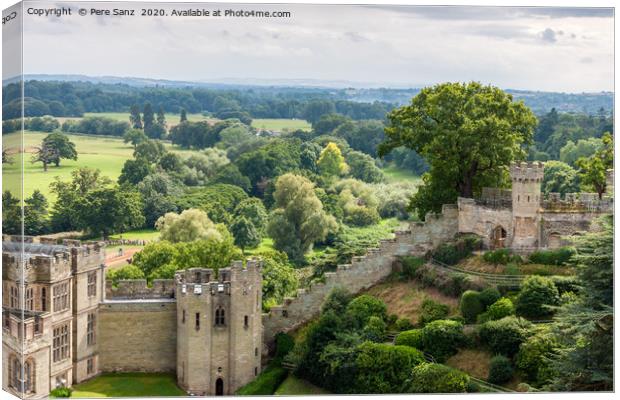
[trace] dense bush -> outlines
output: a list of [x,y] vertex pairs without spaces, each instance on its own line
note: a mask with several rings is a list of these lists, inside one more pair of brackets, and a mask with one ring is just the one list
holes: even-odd
[[65,387],[58,387],[56,388],[51,390],[50,393],[50,397],[55,398],[67,398],[71,397],[72,389],[73,388]]
[[416,277],[416,272],[419,267],[425,264],[425,260],[421,257],[409,256],[405,256],[400,258],[400,262],[402,266],[402,277],[406,279],[412,279]]
[[499,249],[495,250],[486,252],[483,256],[483,260],[489,263],[505,265],[511,262],[519,263],[522,262],[521,257],[512,253],[511,249]]
[[489,321],[498,320],[511,315],[515,315],[515,308],[511,300],[507,298],[501,298],[490,306],[488,307],[487,311],[479,315],[477,319],[477,323],[484,323]]
[[406,383],[412,369],[416,366],[424,362],[424,356],[419,350],[406,346],[382,344],[366,342],[358,346],[358,355],[356,361],[357,372],[356,385],[356,393],[364,394],[377,393],[401,393],[406,391]]
[[515,363],[517,367],[526,374],[528,381],[538,387],[548,383],[552,376],[552,370],[550,366],[550,361],[552,357],[557,351],[559,344],[553,334],[546,330],[542,330],[529,338],[525,342],[521,344]]
[[580,289],[580,284],[577,277],[573,276],[551,276],[550,278],[555,285],[560,295],[571,292],[577,294],[579,293]]
[[276,350],[275,359],[281,361],[293,348],[295,344],[293,337],[285,333],[280,332],[275,335]]
[[287,377],[288,371],[283,368],[276,363],[271,363],[258,377],[238,390],[235,394],[242,395],[272,395],[275,391]]
[[424,325],[430,322],[444,319],[448,316],[449,312],[449,306],[435,301],[427,297],[422,303],[421,308],[421,313],[419,317],[418,322],[420,325]]
[[411,383],[408,391],[415,393],[466,393],[469,386],[469,378],[465,373],[441,364],[427,363],[423,363],[414,368],[411,375]]
[[463,259],[471,255],[473,251],[479,249],[482,243],[481,239],[475,236],[465,236],[460,238],[453,243],[444,243],[437,247],[432,255],[435,260],[448,265],[454,265]]
[[567,263],[570,259],[576,252],[574,248],[570,247],[564,247],[554,250],[539,250],[532,253],[529,257],[529,262],[534,263],[544,264],[551,265],[563,265]]
[[465,344],[466,338],[463,332],[463,327],[461,323],[451,320],[439,320],[428,323],[422,330],[422,351],[431,354],[437,362],[442,362],[457,352],[458,348]]
[[528,333],[525,321],[509,316],[496,321],[490,321],[485,323],[479,328],[478,333],[481,341],[488,346],[493,353],[502,354],[508,356],[512,356],[517,353],[521,344],[526,338]]
[[43,117],[35,117],[24,120],[25,129],[36,131],[51,132],[59,128],[60,125],[57,119],[47,116]]
[[459,307],[462,315],[467,323],[474,323],[478,315],[484,311],[484,307],[481,300],[480,292],[475,291],[471,290],[468,290],[462,294],[460,301]]
[[485,289],[480,292],[480,300],[482,304],[485,308],[487,308],[501,298],[501,294],[499,290],[494,287],[490,287]]
[[346,311],[346,317],[354,326],[360,328],[366,325],[371,317],[374,316],[378,317],[383,320],[385,320],[387,313],[387,308],[384,302],[370,295],[361,295],[349,302]]
[[514,373],[514,369],[510,360],[506,357],[502,355],[498,355],[491,358],[488,378],[488,382],[496,384],[501,384],[507,382],[512,379]]
[[385,337],[386,323],[379,317],[375,316],[371,316],[366,324],[362,330],[362,335],[364,339],[379,343],[383,341]]
[[538,276],[529,276],[523,283],[516,300],[516,312],[520,315],[533,318],[547,316],[553,311],[547,306],[554,306],[559,304],[559,294],[555,285],[551,279]]
[[448,296],[456,297],[461,295],[465,290],[482,290],[487,284],[478,278],[473,278],[469,275],[447,271],[443,269],[439,269],[427,264],[418,267],[415,272],[415,276],[424,287],[435,287],[442,293]]
[[395,324],[395,328],[399,331],[403,332],[409,330],[413,328],[413,325],[409,319],[405,318],[400,318],[396,320]]
[[412,329],[405,331],[401,332],[396,338],[395,343],[397,345],[401,345],[413,347],[419,349],[423,349],[423,334],[422,329]]

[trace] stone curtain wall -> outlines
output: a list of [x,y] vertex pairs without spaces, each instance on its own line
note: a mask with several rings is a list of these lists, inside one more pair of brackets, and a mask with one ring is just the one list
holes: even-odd
[[331,290],[337,287],[342,287],[353,293],[357,293],[374,285],[381,281],[391,274],[393,262],[396,256],[412,254],[423,254],[428,250],[442,242],[454,238],[458,229],[458,210],[456,205],[444,205],[441,214],[427,214],[426,222],[411,224],[411,231],[403,231],[395,232],[395,238],[381,241],[378,248],[368,249],[365,256],[353,257],[351,264],[338,265],[336,272],[326,272],[324,283],[315,283],[310,288],[298,289],[296,297],[286,298],[284,304],[272,307],[269,313],[263,314],[263,343],[269,347],[273,347],[275,335],[280,332],[288,332],[301,326],[317,316],[323,303]]
[[176,340],[177,334],[176,317],[176,301],[172,299],[153,300],[119,300],[107,301],[101,304],[99,310],[99,328],[98,332],[99,358],[99,367],[102,372],[127,371],[162,372],[172,372],[176,370]]
[[106,280],[106,298],[111,299],[148,299],[173,298],[174,296],[176,285],[174,279],[155,279],[152,283],[152,287],[148,287],[146,279],[136,279],[134,280],[123,280],[119,281],[117,287],[113,287],[111,280]]
[[488,248],[490,245],[492,232],[497,226],[501,226],[507,233],[506,242],[507,246],[511,246],[513,235],[513,216],[511,208],[499,207],[477,204],[474,199],[458,198],[458,231],[462,233],[473,233],[482,237],[484,246]]

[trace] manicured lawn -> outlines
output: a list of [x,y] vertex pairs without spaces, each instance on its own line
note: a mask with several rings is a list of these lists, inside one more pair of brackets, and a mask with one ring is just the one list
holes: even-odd
[[422,183],[421,177],[417,175],[410,171],[398,168],[392,165],[389,165],[381,169],[385,175],[388,183],[407,181],[418,185]]
[[296,119],[252,119],[252,127],[259,129],[263,129],[277,131],[282,131],[286,130],[291,131],[299,130],[299,129],[307,131],[311,130],[311,125],[306,120]]
[[[47,133],[39,132],[25,131],[24,138],[24,143],[26,151],[24,155],[24,192],[26,197],[30,196],[35,189],[39,189],[51,203],[54,199],[49,190],[49,185],[58,177],[62,180],[70,180],[72,170],[82,167],[86,167],[99,169],[103,175],[108,177],[115,181],[120,174],[125,161],[133,157],[133,147],[123,142],[122,138],[101,136],[68,134],[69,139],[75,144],[78,155],[78,161],[62,160],[60,167],[49,166],[48,171],[44,172],[41,163],[31,163],[34,147],[39,145]],[[10,190],[14,193],[19,192],[20,170],[18,155],[12,153],[13,164],[3,164],[3,190]],[[19,133],[3,134],[3,148],[15,148],[19,142]],[[190,155],[192,151],[179,149],[169,143],[165,143],[166,148],[183,156]]]
[[249,395],[253,396],[264,395],[272,395],[275,391],[285,379],[287,377],[288,371],[272,361],[273,362],[263,370],[256,379],[239,389],[236,393],[238,395]]
[[148,240],[150,241],[158,239],[160,234],[158,230],[152,229],[142,229],[138,230],[130,231],[120,234],[115,234],[110,236],[111,239],[117,239],[140,240]]
[[298,378],[290,374],[282,384],[278,388],[274,394],[277,395],[312,395],[331,394],[331,392],[319,387],[312,384],[304,380]]
[[263,252],[275,250],[273,246],[273,239],[272,239],[268,237],[264,237],[262,241],[259,245],[259,246],[253,249],[246,249],[244,253],[248,256],[250,256]]
[[176,384],[176,378],[173,374],[150,373],[116,373],[112,374],[104,374],[88,381],[74,386],[72,396],[78,398],[103,397],[132,397],[155,396],[161,397],[166,396],[186,396],[186,393],[179,388]]

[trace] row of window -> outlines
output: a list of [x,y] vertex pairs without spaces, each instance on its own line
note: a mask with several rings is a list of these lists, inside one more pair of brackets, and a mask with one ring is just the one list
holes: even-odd
[[22,365],[20,361],[17,357],[13,357],[9,363],[9,386],[21,393],[28,393],[34,391],[34,381],[35,373],[33,360],[28,360]]
[[[53,328],[52,358],[55,363],[66,359],[70,356],[70,332],[69,323],[64,323],[66,324],[59,325]],[[89,313],[87,316],[87,328],[86,333],[87,345],[92,347],[96,342],[96,313]]]
[[[218,307],[215,312],[215,316],[214,321],[215,326],[225,326],[225,322],[226,320],[225,315],[225,311],[222,307]],[[195,326],[196,330],[200,330],[200,313],[195,313]],[[246,314],[244,317],[244,328],[249,328],[249,318]],[[186,318],[186,312],[184,309],[182,312],[182,323],[185,324]]]
[[[63,282],[52,287],[52,303],[54,312],[63,311],[70,307],[70,291],[69,282]],[[88,297],[93,297],[97,295],[97,272],[90,272],[87,277],[87,293]],[[11,308],[19,308],[19,289],[15,286],[11,286],[9,289],[9,304]],[[34,292],[34,288],[27,288],[25,294],[25,310],[35,310]],[[40,287],[41,311],[47,311],[47,287]]]

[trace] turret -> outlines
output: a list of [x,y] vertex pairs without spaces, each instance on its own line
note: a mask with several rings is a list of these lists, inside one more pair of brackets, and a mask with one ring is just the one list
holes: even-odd
[[544,175],[544,164],[541,162],[521,162],[512,164],[510,170],[512,186],[513,237],[512,248],[529,248],[537,246],[539,240],[538,217],[541,201],[541,186]]

